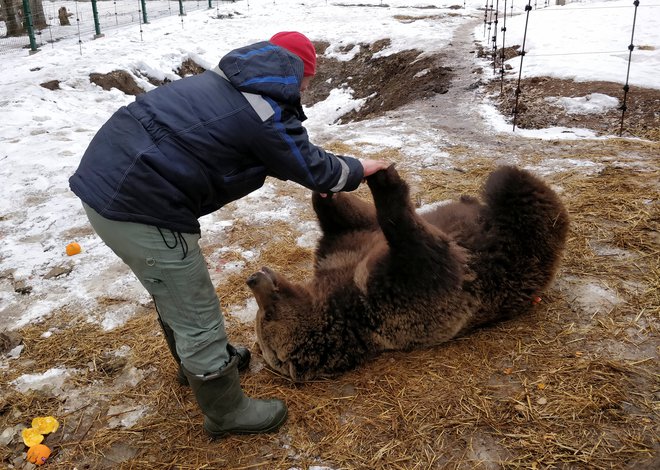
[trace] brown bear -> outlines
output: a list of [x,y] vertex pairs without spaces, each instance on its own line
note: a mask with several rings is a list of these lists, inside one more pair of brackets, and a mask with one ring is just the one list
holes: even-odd
[[266,363],[273,369],[297,381],[334,376],[357,366],[380,352],[434,346],[468,332],[474,328],[530,312],[535,299],[549,286],[557,269],[567,236],[569,220],[566,210],[558,197],[544,182],[527,171],[510,166],[500,167],[488,177],[483,190],[483,203],[470,195],[422,214],[416,211],[410,197],[408,185],[392,166],[367,178],[374,204],[353,195],[341,193],[326,198],[314,193],[312,200],[322,232],[315,254],[314,278],[303,286],[289,281],[282,275],[264,267],[246,280],[260,306],[255,320],[258,343]]

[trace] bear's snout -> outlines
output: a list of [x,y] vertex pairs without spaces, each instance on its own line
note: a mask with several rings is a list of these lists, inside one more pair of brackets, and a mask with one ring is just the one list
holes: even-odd
[[260,273],[256,272],[258,273],[254,273],[248,277],[246,281],[247,285],[251,288],[255,288],[257,285],[259,280],[258,279],[259,276],[257,275]]
[[266,268],[262,268],[261,270],[256,272],[249,276],[246,280],[247,285],[254,291],[257,289],[261,290],[268,289],[275,289],[274,275],[271,269]]

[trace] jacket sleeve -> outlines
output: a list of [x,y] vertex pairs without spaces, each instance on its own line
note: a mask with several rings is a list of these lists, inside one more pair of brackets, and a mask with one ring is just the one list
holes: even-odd
[[263,122],[258,136],[254,135],[250,145],[254,154],[268,169],[270,174],[281,179],[294,181],[312,190],[324,192],[352,191],[358,187],[363,178],[363,168],[361,162],[355,158],[335,155],[312,144],[302,123],[294,109],[282,106],[268,99],[275,112],[270,118]]

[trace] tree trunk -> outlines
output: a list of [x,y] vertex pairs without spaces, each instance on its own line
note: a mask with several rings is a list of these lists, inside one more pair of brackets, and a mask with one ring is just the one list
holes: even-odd
[[[27,25],[25,16],[23,10],[23,4],[22,0],[0,0],[0,9],[6,25],[7,31],[6,35],[9,37],[21,36],[27,34]],[[42,0],[29,0],[32,17],[32,23],[34,28],[38,30],[46,28],[48,24],[45,17]]]
[[29,0],[30,7],[32,15],[33,27],[38,30],[44,29],[48,27],[48,23],[45,16],[43,4],[43,0]]
[[9,37],[20,36],[24,35],[26,31],[23,25],[23,17],[22,4],[21,0],[2,0],[2,12],[6,25],[7,31],[6,35]]
[[68,16],[68,12],[65,6],[63,6],[59,8],[58,13],[59,21],[61,26],[69,26],[70,24],[69,18]]

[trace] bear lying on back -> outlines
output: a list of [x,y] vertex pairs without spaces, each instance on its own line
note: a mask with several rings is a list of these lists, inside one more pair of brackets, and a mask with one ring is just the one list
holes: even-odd
[[568,232],[568,215],[557,195],[542,181],[527,171],[508,166],[500,167],[488,177],[483,192],[483,202],[469,195],[423,214],[417,213],[410,199],[408,186],[393,166],[366,178],[375,204],[343,192],[326,198],[314,193],[312,200],[322,232],[316,251],[314,277],[306,284],[296,284],[266,267],[247,279],[259,306],[256,321],[257,338],[265,361],[273,369],[298,381],[337,375],[353,368],[382,351],[411,349],[436,345],[483,325],[530,312],[533,300],[549,286],[558,267]]

